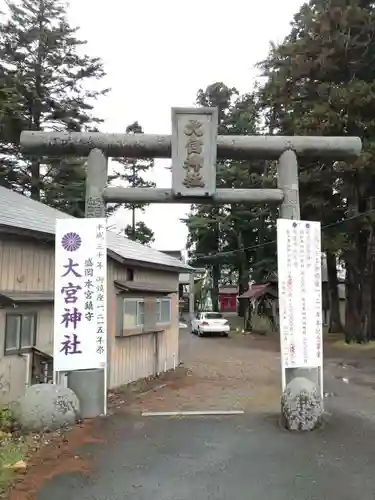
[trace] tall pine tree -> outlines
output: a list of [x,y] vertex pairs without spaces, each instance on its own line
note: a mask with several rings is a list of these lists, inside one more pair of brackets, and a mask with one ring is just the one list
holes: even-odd
[[302,6],[292,22],[290,33],[281,44],[273,46],[267,59],[262,63],[265,79],[260,95],[271,131],[287,135],[359,136],[362,140],[364,152],[356,161],[347,163],[329,162],[301,162],[300,174],[301,184],[301,212],[303,217],[320,220],[331,228],[324,231],[324,246],[326,250],[330,288],[331,311],[338,311],[336,259],[337,254],[346,264],[346,305],[345,332],[347,341],[354,339],[359,343],[375,337],[375,238],[374,197],[375,122],[372,111],[375,104],[375,39],[373,35],[375,27],[375,7],[371,0],[311,0]]
[[[240,294],[248,290],[250,278],[263,282],[268,273],[276,267],[276,246],[268,244],[275,238],[275,227],[276,211],[274,207],[257,207],[244,204],[227,204],[219,207],[193,205],[189,215],[184,221],[189,228],[188,246],[192,260],[197,265],[211,267],[213,279],[213,308],[219,308],[217,303],[219,282],[226,281],[227,276],[236,277]],[[204,106],[217,106],[219,111],[219,135],[253,135],[258,133],[259,125],[259,115],[254,94],[246,94],[234,99],[238,92],[221,82],[217,82],[198,92],[197,104]],[[274,171],[268,161],[247,161],[219,160],[217,164],[216,184],[218,188],[234,188],[241,189],[274,187]],[[244,315],[244,301],[240,302],[239,314]]]
[[[84,183],[85,177],[84,160],[78,165],[76,160],[40,158],[21,155],[18,141],[21,130],[56,131],[87,131],[94,130],[100,121],[92,115],[94,101],[109,90],[89,90],[89,82],[105,77],[101,59],[82,54],[82,47],[86,42],[80,40],[76,37],[78,29],[69,25],[66,14],[67,4],[62,0],[20,0],[8,2],[8,14],[2,18],[0,25],[0,78],[7,83],[7,88],[0,93],[0,114],[6,115],[1,132],[1,159],[0,184],[30,195],[34,199],[42,201],[77,215],[82,212],[82,203],[84,199]],[[64,200],[60,198],[64,188]]]
[[[192,262],[196,265],[200,266],[204,265],[210,268],[213,286],[212,293],[212,301],[213,309],[217,311],[219,307],[219,286],[220,282],[222,261],[216,258],[210,258],[209,254],[216,254],[221,248],[221,229],[224,212],[222,206],[215,207],[204,205],[192,205],[189,216],[184,220],[189,230],[188,241],[187,245]],[[222,134],[226,133],[226,120],[228,115],[232,100],[239,92],[234,88],[230,88],[222,82],[216,82],[203,89],[199,89],[196,98],[196,105],[204,107],[218,107],[218,133]],[[217,175],[217,186],[220,182],[219,175]]]
[[[122,166],[116,172],[116,177],[124,183],[127,187],[138,188],[151,188],[156,187],[155,182],[144,180],[144,175],[150,172],[154,165],[154,160],[150,158],[135,159],[129,158],[122,158],[115,161]],[[126,203],[122,206],[131,211],[132,218],[132,222],[124,228],[124,233],[131,239],[146,245],[151,244],[154,240],[154,232],[142,221],[136,221],[137,211],[143,213],[148,204],[143,203]],[[143,129],[137,121],[126,127],[126,134],[143,134]]]

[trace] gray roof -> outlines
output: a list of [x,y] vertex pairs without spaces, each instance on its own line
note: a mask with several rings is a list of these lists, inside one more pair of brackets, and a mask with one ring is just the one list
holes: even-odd
[[182,253],[182,251],[180,250],[159,250],[163,253],[172,257],[176,258],[181,261],[183,260]]
[[[52,235],[55,235],[55,225],[56,219],[73,218],[65,213],[0,186],[0,225]],[[108,249],[118,256],[124,259],[150,265],[150,267],[164,267],[177,270],[187,270],[192,269],[179,260],[169,256],[163,253],[112,232],[108,230],[107,235]]]

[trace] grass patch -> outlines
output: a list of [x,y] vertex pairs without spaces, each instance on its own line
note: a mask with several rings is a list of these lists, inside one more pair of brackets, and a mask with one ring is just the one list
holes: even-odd
[[226,318],[230,326],[230,329],[231,333],[235,333],[240,334],[244,332],[244,318],[240,317],[236,315],[230,316],[225,316],[224,314],[225,320]]
[[16,428],[16,422],[12,408],[4,406],[6,407],[0,408],[0,494],[6,493],[17,471],[13,466],[18,462],[25,460],[28,448],[28,444],[24,438],[15,436],[14,432]]
[[0,494],[7,491],[17,471],[18,470],[12,468],[13,465],[20,461],[25,459],[27,453],[28,447],[27,443],[21,439],[15,440],[11,437],[7,437],[5,438],[0,436],[1,441],[0,446]]
[[345,343],[345,340],[340,339],[342,340],[337,340],[331,344],[332,346],[333,347],[341,349],[352,349],[361,351],[362,350],[368,350],[375,349],[375,341],[371,341],[367,343],[359,344],[354,342],[349,344]]
[[[247,333],[257,334],[261,335],[265,335],[269,333],[273,333],[272,330],[270,321],[266,316],[255,315],[252,319],[252,328],[251,332],[248,331]],[[245,334],[244,323],[244,318],[235,315],[231,316],[225,316],[224,314],[225,319],[229,322],[231,334]]]
[[1,431],[5,433],[10,433],[14,430],[16,423],[16,421],[13,410],[9,407],[7,406],[3,406],[5,407],[0,408],[0,431]]
[[341,333],[329,333],[326,328],[326,332],[323,327],[323,335],[324,340],[332,342],[336,342],[341,341],[344,339],[344,333],[340,332]]

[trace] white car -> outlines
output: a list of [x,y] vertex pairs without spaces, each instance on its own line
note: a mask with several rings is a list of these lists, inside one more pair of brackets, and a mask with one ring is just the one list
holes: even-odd
[[192,333],[196,333],[197,335],[201,337],[205,335],[220,334],[224,336],[228,336],[230,331],[230,326],[228,322],[221,313],[213,312],[199,312],[196,316],[191,323],[191,327]]

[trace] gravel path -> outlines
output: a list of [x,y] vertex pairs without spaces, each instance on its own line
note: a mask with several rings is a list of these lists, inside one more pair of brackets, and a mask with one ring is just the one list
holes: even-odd
[[279,373],[280,367],[278,358],[274,352],[263,351],[256,348],[257,340],[253,341],[254,349],[250,339],[214,338],[201,338],[182,331],[182,359],[184,363],[191,371],[187,381],[172,391],[166,390],[153,393],[132,408],[138,410],[142,409],[152,411],[203,410],[243,410],[247,412],[268,412],[277,411],[279,404],[280,390]]

